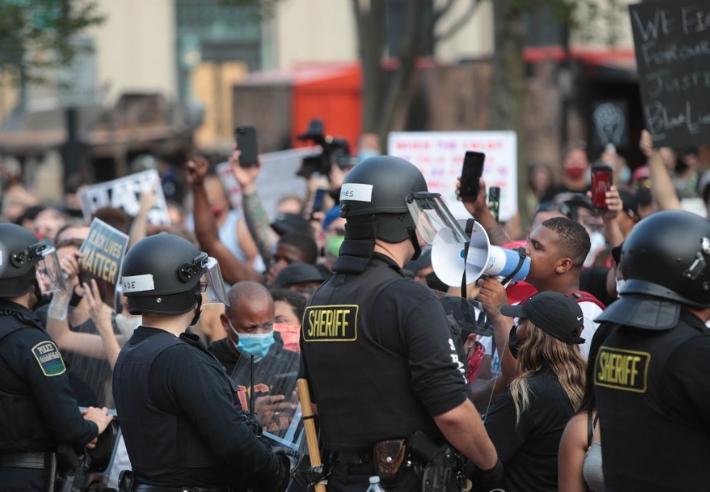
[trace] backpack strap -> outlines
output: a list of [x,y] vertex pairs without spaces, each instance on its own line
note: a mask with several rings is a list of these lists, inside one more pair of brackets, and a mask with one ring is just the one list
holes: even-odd
[[566,294],[574,298],[575,302],[579,303],[584,302],[591,302],[599,306],[603,310],[607,309],[603,303],[590,293],[583,291],[573,291]]

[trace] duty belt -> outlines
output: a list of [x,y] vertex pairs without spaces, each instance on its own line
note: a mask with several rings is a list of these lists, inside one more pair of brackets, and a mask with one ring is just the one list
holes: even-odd
[[228,492],[228,487],[212,488],[205,488],[193,486],[191,487],[165,487],[149,485],[144,484],[142,485],[137,485],[134,487],[133,492]]
[[368,449],[365,450],[357,451],[343,451],[333,452],[334,462],[343,465],[356,465],[373,462],[372,450]]
[[44,470],[46,462],[46,457],[47,453],[34,452],[36,453],[16,453],[0,455],[0,468],[23,468]]

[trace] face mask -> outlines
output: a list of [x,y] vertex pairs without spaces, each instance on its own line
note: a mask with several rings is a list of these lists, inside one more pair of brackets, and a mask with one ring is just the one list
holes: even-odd
[[512,355],[517,360],[519,350],[518,345],[520,341],[517,335],[517,326],[512,326],[509,336],[509,348]]
[[266,356],[274,342],[274,335],[273,330],[271,332],[264,334],[249,334],[243,333],[239,334],[239,341],[237,345],[238,350],[242,353],[254,356],[257,360]]
[[369,150],[365,149],[367,150],[362,150],[358,153],[357,158],[357,162],[359,163],[368,158],[380,155],[379,153],[373,150]]
[[581,178],[584,174],[586,170],[585,166],[580,166],[572,165],[574,166],[564,167],[564,174],[571,179],[577,180]]
[[619,181],[622,183],[627,183],[630,181],[632,174],[630,168],[626,166],[621,169],[621,170],[619,174]]
[[425,276],[425,278],[427,285],[430,289],[443,292],[447,292],[449,287],[436,276],[435,272],[432,272]]
[[616,287],[617,295],[619,295],[625,283],[625,280],[623,279],[617,279],[616,282]]
[[340,248],[344,240],[344,236],[337,235],[335,236],[328,236],[326,239],[326,245],[328,252],[332,255],[337,258],[339,255]]
[[132,333],[142,322],[142,316],[134,317],[127,317],[120,313],[116,314],[115,321],[117,326],[121,332],[128,334]]

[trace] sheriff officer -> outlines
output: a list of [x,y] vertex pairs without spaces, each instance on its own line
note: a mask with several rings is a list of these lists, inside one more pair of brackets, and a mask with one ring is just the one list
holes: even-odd
[[[39,301],[41,292],[36,273],[39,262],[57,259],[50,249],[25,228],[12,224],[0,224],[0,491],[21,490],[43,491],[49,489],[57,468],[56,450],[61,442],[80,450],[85,446],[91,446],[95,438],[105,430],[112,418],[105,409],[89,408],[82,417],[69,383],[65,365],[58,348],[32,313],[32,309]],[[54,271],[59,272],[58,264],[53,264]]]
[[708,490],[710,471],[707,462],[710,455],[710,375],[708,363],[710,351],[710,333],[705,324],[710,318],[710,222],[686,211],[665,211],[651,215],[638,224],[624,242],[621,254],[621,269],[625,281],[618,299],[597,319],[613,329],[601,348],[596,360],[594,380],[603,441],[602,451],[605,491],[612,492],[643,490],[647,492]]
[[[330,492],[366,490],[369,476],[380,475],[388,492],[420,489],[424,480],[437,481],[424,470],[433,465],[422,448],[445,450],[447,442],[483,470],[499,470],[496,452],[473,405],[465,394],[466,382],[442,306],[427,287],[405,277],[402,271],[404,264],[416,256],[420,246],[407,202],[416,194],[427,193],[427,185],[420,171],[409,162],[390,156],[378,156],[362,161],[346,177],[340,193],[341,215],[347,219],[345,238],[333,268],[335,275],[314,293],[305,312],[301,337],[303,373],[310,383],[319,418],[323,441],[333,467],[327,484]],[[447,483],[443,480],[429,490],[458,490],[454,472]],[[449,447],[446,456],[453,456],[456,452]],[[474,486],[483,487],[484,481],[476,480]]]

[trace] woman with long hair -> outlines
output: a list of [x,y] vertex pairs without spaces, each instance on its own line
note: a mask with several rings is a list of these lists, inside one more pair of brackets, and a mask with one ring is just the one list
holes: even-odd
[[541,292],[522,305],[502,307],[501,314],[519,318],[519,323],[511,331],[509,345],[520,366],[520,374],[496,400],[486,418],[485,425],[505,470],[501,488],[508,492],[558,491],[558,447],[564,428],[583,398],[585,363],[578,346],[585,341],[579,337],[582,327],[583,313],[574,299],[557,292]]

